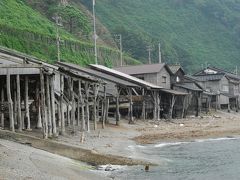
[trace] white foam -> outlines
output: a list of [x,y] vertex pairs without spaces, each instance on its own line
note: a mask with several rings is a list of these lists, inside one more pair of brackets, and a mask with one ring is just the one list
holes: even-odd
[[155,145],[154,147],[158,148],[161,147],[170,146],[174,146],[184,144],[191,143],[189,142],[175,142],[173,143],[163,143]]
[[194,141],[196,142],[203,142],[214,141],[218,141],[231,140],[235,140],[239,138],[231,137],[225,137],[223,138],[217,138],[213,139],[215,138],[205,139],[200,139]]

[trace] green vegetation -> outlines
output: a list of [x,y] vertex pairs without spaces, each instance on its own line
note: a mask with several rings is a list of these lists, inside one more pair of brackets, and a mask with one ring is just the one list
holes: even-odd
[[[91,23],[88,17],[79,9],[73,3],[66,6],[59,6],[59,0],[0,0],[0,45],[10,48],[35,56],[48,62],[52,63],[57,60],[56,37],[56,26],[52,17],[57,14],[62,16],[63,24],[64,25],[60,30],[60,36],[62,41],[61,46],[61,60],[83,65],[85,65],[94,62],[93,47],[92,43],[80,41],[80,36],[87,35],[87,36],[91,34]],[[118,64],[120,54],[118,50],[104,46],[98,46],[99,58],[99,63],[111,66]],[[136,61],[131,59],[128,56],[124,59],[130,63],[136,63]]]
[[[236,65],[240,65],[239,56],[240,58],[240,27],[239,23],[240,17],[240,0],[152,0],[102,0],[97,2],[96,7],[97,15],[101,22],[114,33],[121,33],[123,36],[123,46],[125,51],[133,55],[134,58],[140,59],[146,63],[147,55],[146,46],[150,44],[154,44],[154,59],[157,60],[157,55],[158,43],[161,42],[163,59],[167,63],[181,63],[187,70],[192,71],[198,70],[203,65],[208,64],[223,67],[229,70],[234,69]],[[88,0],[79,0],[90,9],[91,9],[91,2]]]

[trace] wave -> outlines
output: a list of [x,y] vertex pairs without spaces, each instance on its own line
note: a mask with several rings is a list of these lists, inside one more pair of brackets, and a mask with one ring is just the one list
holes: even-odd
[[161,147],[170,146],[174,146],[178,145],[192,143],[190,142],[175,142],[173,143],[163,143],[155,145],[154,147],[158,148]]
[[203,139],[199,139],[194,141],[197,142],[203,142],[214,141],[218,141],[231,140],[236,140],[240,138],[232,137],[225,137],[223,138],[217,138]]

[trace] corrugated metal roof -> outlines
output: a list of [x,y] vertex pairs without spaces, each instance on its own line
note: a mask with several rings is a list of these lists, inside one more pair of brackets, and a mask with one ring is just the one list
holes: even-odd
[[139,87],[138,85],[124,80],[102,72],[97,71],[92,69],[81,67],[78,65],[70,63],[63,62],[59,62],[58,61],[57,66],[63,66],[74,69],[75,70],[80,71],[81,73],[90,75],[94,77],[100,78],[104,80],[112,82],[116,84],[119,84],[123,86],[132,87]]
[[125,73],[123,73],[114,69],[111,69],[101,65],[97,65],[91,64],[90,67],[91,67],[101,72],[102,72],[113,75],[115,77],[117,77],[128,81],[139,85],[146,88],[155,89],[162,89],[163,87],[158,86],[142,80],[135,77],[129,75]]
[[125,66],[114,68],[114,69],[123,73],[131,75],[142,74],[147,74],[160,72],[166,65],[165,63],[159,63],[161,64],[157,63],[159,64],[146,64],[130,66]]

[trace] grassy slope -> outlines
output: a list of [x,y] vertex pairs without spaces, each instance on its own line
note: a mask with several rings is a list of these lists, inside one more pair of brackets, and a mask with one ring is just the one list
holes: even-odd
[[[206,63],[232,69],[237,65],[240,65],[239,56],[240,58],[239,43],[240,38],[239,33],[239,28],[237,25],[240,19],[239,0],[231,0],[227,1],[221,0],[160,0],[133,0],[135,1],[123,0],[119,1],[115,0],[102,0],[97,2],[97,13],[102,22],[106,26],[113,31],[120,25],[125,27],[129,31],[136,33],[140,32],[149,37],[157,44],[158,41],[161,41],[163,48],[163,57],[166,62],[179,62],[183,64],[185,68],[191,71],[199,69],[201,65]],[[80,0],[83,2],[86,4],[86,0]]]
[[[26,5],[26,3],[22,0],[0,0],[0,45],[33,55],[49,62],[54,62],[57,58],[56,56],[57,52],[55,42],[56,33],[56,29],[55,24],[50,21],[43,15],[42,15],[37,11]],[[88,43],[81,42],[73,35],[69,33],[63,29],[60,30],[61,38],[70,42],[76,42],[83,50],[76,50],[74,48],[66,47],[61,46],[62,55],[62,59],[68,61],[83,65],[94,62],[94,57],[92,53],[93,45]],[[111,57],[118,56],[119,52],[113,49],[104,47],[99,47],[103,53],[102,57],[100,57],[102,62],[109,66],[116,63]],[[36,39],[39,35],[48,38],[53,41],[47,43]],[[126,56],[126,61],[129,61],[129,63],[134,63],[136,61]],[[108,56],[108,54],[113,54],[113,56]],[[35,36],[35,40],[33,37],[31,36]]]

